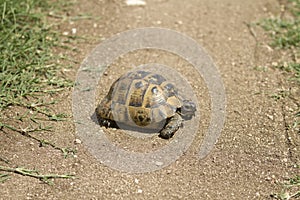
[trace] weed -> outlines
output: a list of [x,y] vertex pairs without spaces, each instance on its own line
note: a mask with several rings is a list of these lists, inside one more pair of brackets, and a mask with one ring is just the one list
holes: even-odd
[[10,174],[0,174],[0,183],[4,182],[10,178],[9,175]]
[[289,19],[282,19],[281,17],[277,17],[261,20],[263,21],[258,24],[260,25],[266,30],[273,39],[272,45],[277,47],[282,48],[300,47],[300,0],[289,0],[290,3],[287,9],[293,14],[293,18]]
[[[69,116],[64,113],[54,113],[48,107],[58,102],[51,100],[52,101],[45,100],[50,96],[74,85],[70,80],[66,79],[63,73],[64,67],[60,64],[60,60],[74,62],[65,56],[59,56],[54,53],[54,50],[65,49],[70,49],[64,41],[62,35],[54,29],[57,24],[48,24],[48,18],[50,13],[58,15],[67,3],[63,1],[35,0],[0,0],[0,131],[3,132],[7,130],[18,133],[24,136],[39,142],[40,146],[47,145],[62,152],[65,157],[71,154],[75,154],[76,151],[70,148],[65,148],[59,147],[49,141],[35,137],[33,132],[46,131],[52,130],[52,127],[42,125],[41,120],[58,121],[65,121]],[[69,175],[42,175],[35,171],[21,168],[12,168],[0,166],[0,171],[5,171],[9,173],[0,173],[0,183],[8,179],[10,172],[33,177],[51,184],[51,178],[69,178]],[[12,109],[16,110],[20,109],[24,111],[21,115],[15,114],[7,116],[5,112]],[[10,124],[18,124],[23,123],[18,128]],[[0,158],[0,161],[9,164],[7,160]],[[34,127],[29,123],[34,122]]]
[[[40,180],[52,186],[53,182],[51,179],[63,178],[65,179],[74,178],[74,175],[64,174],[65,175],[53,174],[41,174],[36,170],[32,170],[24,168],[19,167],[15,168],[6,167],[4,166],[0,166],[0,171],[2,171],[14,173],[35,178]],[[9,178],[9,175],[7,174],[0,174],[0,182],[3,182]]]
[[270,97],[276,100],[279,100],[287,97],[288,95],[289,97],[290,91],[285,90],[281,90],[271,95]]
[[41,12],[52,8],[48,1],[38,0],[28,0],[24,1],[18,0],[4,0],[0,5],[1,18],[0,29],[0,60],[1,64],[0,69],[0,109],[4,109],[11,105],[15,105],[25,101],[28,96],[38,98],[41,93],[54,93],[62,88],[72,86],[71,82],[63,78],[58,76],[62,67],[57,64],[58,57],[52,53],[53,47],[60,45],[59,34],[51,29],[51,25],[47,26],[44,21],[45,13]]
[[[62,113],[58,114],[49,112],[45,107],[56,102],[47,102],[44,98],[45,94],[51,95],[73,85],[73,83],[67,79],[60,73],[64,68],[58,63],[61,58],[53,53],[53,49],[64,46],[61,40],[60,34],[54,30],[51,24],[47,24],[46,16],[51,12],[58,10],[58,6],[61,6],[62,2],[52,2],[41,0],[1,0],[0,3],[0,78],[0,113],[10,106],[21,106],[28,110],[34,111],[33,117],[29,117],[28,113],[20,118],[22,120],[27,117],[33,121],[40,120],[34,116],[36,112],[42,114],[52,121],[60,121],[65,120],[68,116]],[[6,117],[3,114],[1,121]]]
[[268,67],[264,66],[258,66],[254,67],[254,70],[263,72],[267,72],[268,71]]
[[33,128],[29,127],[23,128],[18,129],[12,126],[5,124],[0,123],[0,129],[4,127],[11,130],[16,132],[20,134],[36,141],[39,142],[40,146],[44,146],[47,145],[62,152],[62,153],[65,158],[69,156],[70,155],[74,155],[76,152],[76,150],[71,148],[65,148],[59,147],[53,143],[49,141],[42,139],[40,139],[36,137],[31,134],[32,132],[47,131],[51,130],[53,128],[48,126],[44,127],[40,124],[39,124],[37,128]]
[[[297,57],[300,53],[300,0],[289,0],[287,6],[287,10],[292,16],[292,18],[286,19],[279,17],[275,17],[270,19],[266,19],[262,20],[259,24],[268,32],[272,39],[272,45],[284,51],[290,48],[293,52],[293,59],[287,61],[282,64],[277,65],[276,67],[281,70],[287,72],[291,75],[289,79],[296,82],[296,87],[299,87],[300,83],[300,65],[298,62]],[[290,179],[288,183],[284,184],[284,188],[282,192],[275,194],[273,194],[270,196],[276,199],[285,200],[294,199],[300,197],[300,192],[299,188],[300,184],[300,176],[296,175],[295,177]],[[290,95],[288,91],[281,91],[271,96],[276,100],[278,100],[286,97]],[[297,126],[299,126],[299,122],[297,119],[299,116],[300,111],[296,111],[295,119],[292,127],[296,130]],[[297,96],[295,101],[298,106]],[[289,99],[294,100],[294,97],[290,97]],[[291,85],[292,88],[295,85]]]
[[294,198],[294,199],[300,197],[300,190],[292,192],[287,191],[288,189],[295,188],[300,186],[300,176],[296,176],[292,178],[287,182],[288,183],[283,184],[284,188],[283,191],[277,194],[272,194],[271,197],[272,197],[279,200],[288,200]]

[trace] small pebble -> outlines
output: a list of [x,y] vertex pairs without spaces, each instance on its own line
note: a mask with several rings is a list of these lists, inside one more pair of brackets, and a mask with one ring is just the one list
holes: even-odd
[[271,120],[274,120],[274,117],[272,115],[268,115],[267,113],[267,117]]
[[176,21],[176,24],[182,25],[183,23],[183,22],[179,20],[180,21]]
[[137,192],[138,193],[142,193],[143,192],[142,189],[138,189]]
[[146,5],[146,2],[142,0],[126,0],[126,5],[131,6],[142,6]]
[[75,144],[81,144],[83,142],[79,139],[75,139]]
[[157,161],[154,163],[158,166],[162,166],[163,164],[163,162]]
[[76,34],[77,30],[76,28],[72,28],[72,34]]
[[275,175],[270,176],[274,179],[276,178]]

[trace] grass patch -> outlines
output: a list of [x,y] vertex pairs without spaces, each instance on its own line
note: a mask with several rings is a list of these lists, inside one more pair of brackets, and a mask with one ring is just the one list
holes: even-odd
[[[73,82],[67,79],[63,73],[65,67],[60,64],[62,60],[73,60],[56,54],[54,50],[69,49],[70,41],[63,41],[64,36],[57,31],[56,27],[60,22],[52,24],[48,21],[50,14],[58,14],[71,3],[65,1],[39,0],[0,0],[0,131],[4,133],[7,129],[39,142],[40,146],[46,145],[61,151],[65,157],[70,154],[75,154],[75,149],[59,147],[49,141],[37,137],[30,133],[45,131],[50,131],[53,129],[47,123],[43,125],[42,121],[63,121],[70,117],[66,114],[53,112],[50,108],[58,100],[46,100],[51,99],[52,95],[73,86]],[[11,168],[0,166],[0,171],[12,172],[40,179],[48,183],[51,178],[69,178],[69,176],[51,175],[41,175],[37,172],[19,168]],[[0,183],[5,181],[10,177],[8,173],[0,174]],[[0,161],[8,164],[5,160],[0,159]],[[61,22],[65,21],[61,18]]]
[[263,20],[258,24],[265,29],[264,30],[268,32],[272,39],[271,46],[281,49],[291,49],[295,50],[293,54],[293,59],[279,65],[278,68],[288,72],[294,76],[290,79],[297,82],[300,84],[300,64],[298,58],[300,55],[300,0],[289,0],[286,8],[287,12],[291,15],[289,18],[281,18],[279,16]]
[[286,62],[282,64],[281,64],[275,67],[281,70],[290,73],[288,74],[292,74],[292,76],[293,77],[289,78],[289,80],[297,82],[299,85],[300,83],[300,63],[291,62],[287,63]]
[[72,86],[72,83],[64,78],[59,76],[59,71],[63,68],[56,62],[60,58],[52,52],[53,48],[61,45],[59,34],[52,29],[51,26],[45,23],[45,17],[48,10],[55,9],[56,4],[51,4],[47,1],[43,0],[0,0],[0,10],[1,14],[0,27],[0,60],[1,64],[0,69],[0,109],[4,109],[11,105],[26,106],[26,102],[30,102],[29,97],[40,99],[42,93],[54,93],[59,91],[66,87]]
[[294,20],[290,20],[290,21],[279,19],[281,18],[268,19],[264,20],[260,25],[267,31],[271,34],[270,35],[273,39],[272,45],[281,48],[300,47],[300,21],[298,17]]
[[[262,20],[259,24],[268,33],[272,39],[271,45],[283,51],[287,51],[292,52],[290,59],[283,63],[275,66],[277,68],[288,73],[289,79],[296,83],[289,86],[299,88],[300,84],[300,65],[299,61],[300,51],[300,0],[289,0],[286,6],[286,14],[290,17],[275,17],[267,19]],[[296,176],[290,179],[287,183],[283,184],[283,188],[281,192],[276,194],[273,194],[270,196],[276,199],[284,200],[295,199],[300,197],[300,176],[296,174]],[[297,110],[293,117],[295,118],[293,125],[290,126],[296,131],[299,126],[300,109],[299,105]],[[280,91],[280,92],[273,95],[272,94],[272,98],[278,100],[290,95],[284,91]],[[291,101],[292,100],[298,105],[298,97],[290,97]]]
[[299,188],[300,186],[300,176],[296,176],[292,178],[291,177],[288,182],[283,184],[284,190],[277,194],[272,194],[271,197],[272,197],[279,200],[283,200],[296,199],[300,197],[300,190],[297,190],[297,189],[293,192],[288,192],[291,190],[297,187]]
[[270,35],[273,39],[272,45],[281,48],[283,48],[300,47],[300,0],[289,0],[289,4],[287,6],[287,11],[294,17],[292,17],[288,19],[283,19],[279,17],[269,18],[271,19],[265,19],[260,23],[259,23],[265,30],[269,32]]
[[[47,101],[45,95],[51,95],[63,90],[68,87],[72,87],[73,83],[62,75],[63,67],[59,63],[62,58],[54,53],[54,48],[68,48],[62,41],[61,33],[56,31],[54,26],[47,23],[47,17],[49,12],[59,11],[64,7],[64,3],[59,1],[54,2],[45,0],[0,0],[0,83],[0,130],[11,126],[10,130],[14,131],[19,129],[11,125],[12,121],[25,123],[27,128],[23,129],[39,130],[42,125],[40,122],[45,120],[54,121],[64,121],[68,116],[63,113],[54,113],[47,107],[56,103],[56,100]],[[8,117],[3,113],[8,108],[21,107],[24,112],[21,116],[15,114]],[[28,127],[28,122],[33,122],[38,126],[33,129],[31,123]],[[10,124],[3,122],[8,120]]]

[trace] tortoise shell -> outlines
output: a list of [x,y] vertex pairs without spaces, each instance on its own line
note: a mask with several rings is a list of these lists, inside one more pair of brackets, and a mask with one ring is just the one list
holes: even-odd
[[105,98],[100,103],[96,110],[97,115],[101,118],[123,123],[127,125],[142,127],[153,129],[159,128],[159,124],[163,123],[167,119],[173,116],[182,105],[182,101],[178,94],[178,91],[173,84],[169,82],[161,75],[154,73],[140,70],[141,71],[130,72],[122,76],[114,82]]

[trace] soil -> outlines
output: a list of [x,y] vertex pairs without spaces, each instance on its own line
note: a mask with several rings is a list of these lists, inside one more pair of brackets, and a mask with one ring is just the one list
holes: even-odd
[[[48,146],[40,147],[39,143],[16,133],[6,130],[1,132],[1,157],[6,158],[10,161],[10,165],[36,169],[41,173],[74,174],[76,179],[55,179],[53,185],[48,185],[36,179],[15,174],[10,179],[1,184],[0,199],[215,199],[271,199],[270,194],[280,191],[282,187],[279,183],[299,173],[299,169],[294,166],[299,163],[299,134],[287,128],[293,112],[297,107],[296,103],[287,99],[274,100],[271,95],[281,90],[290,88],[284,73],[271,67],[269,63],[278,62],[281,53],[267,45],[267,38],[263,31],[257,27],[249,28],[247,24],[280,13],[280,2],[273,0],[258,1],[226,0],[179,1],[161,0],[148,0],[146,6],[126,6],[123,1],[103,0],[84,1],[80,0],[67,12],[71,17],[79,13],[90,13],[94,19],[67,22],[60,28],[62,32],[71,32],[72,28],[76,28],[76,35],[85,37],[85,40],[80,40],[74,45],[80,52],[63,52],[80,63],[100,42],[120,32],[134,28],[149,27],[161,27],[175,30],[191,37],[204,47],[217,65],[223,80],[227,98],[226,121],[220,137],[213,150],[208,156],[201,160],[197,159],[197,151],[203,138],[202,134],[209,124],[210,101],[207,89],[201,77],[195,75],[189,66],[181,62],[174,67],[185,76],[195,91],[199,103],[201,116],[199,133],[189,149],[175,162],[163,169],[152,172],[135,174],[117,171],[102,164],[88,151],[84,143],[79,143],[72,120],[53,123],[54,128],[52,132],[41,131],[35,135],[50,141],[61,147],[71,147],[77,149],[76,157],[63,158],[59,151]],[[153,61],[171,65],[177,62],[175,57],[159,51],[141,51],[117,61],[106,71],[106,75],[99,81],[99,100],[103,97],[114,80],[129,69],[127,64],[133,63],[137,66],[141,63]],[[105,130],[110,140],[123,147],[127,147],[132,151],[149,151],[159,148],[169,142],[158,138],[153,138],[148,142],[133,139],[129,136],[122,135],[120,130]],[[61,102],[53,106],[52,110],[72,114],[72,89],[50,98],[58,98]],[[80,64],[74,64],[73,68],[65,71],[66,75],[74,81]],[[254,69],[258,66],[266,66],[267,71]],[[299,91],[290,91],[296,95]],[[154,54],[163,56],[150,57]]]

